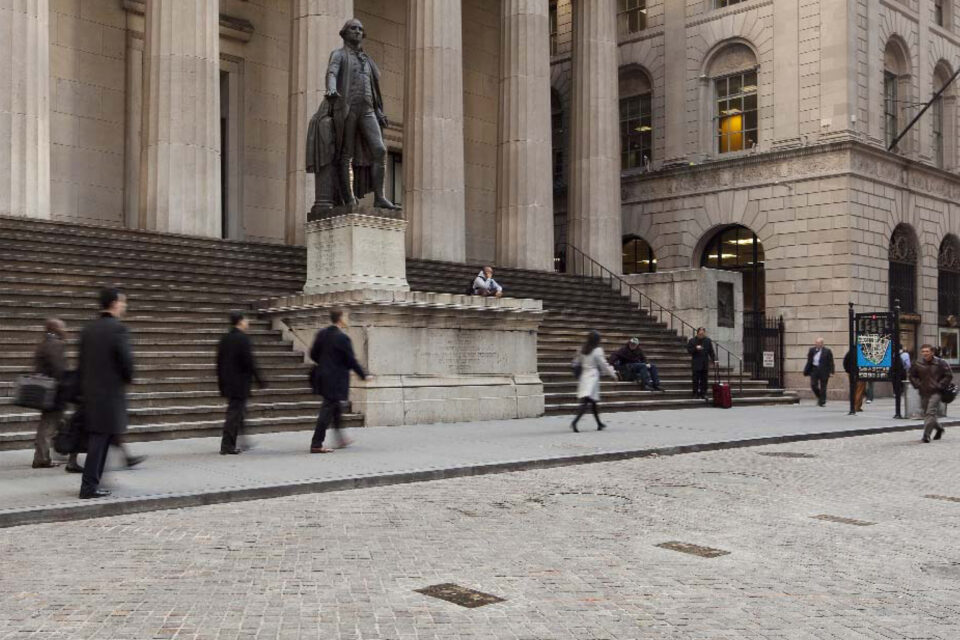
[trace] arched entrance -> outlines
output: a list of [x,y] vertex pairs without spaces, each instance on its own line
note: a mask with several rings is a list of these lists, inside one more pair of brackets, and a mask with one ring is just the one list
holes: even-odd
[[643,238],[635,235],[629,235],[624,237],[623,241],[622,262],[622,271],[624,275],[656,272],[657,268],[657,261],[652,248]]
[[764,250],[756,234],[746,226],[734,225],[719,230],[705,245],[701,259],[701,266],[710,268],[741,272],[743,279],[743,306],[745,316],[752,314],[762,315],[765,311],[765,293]]

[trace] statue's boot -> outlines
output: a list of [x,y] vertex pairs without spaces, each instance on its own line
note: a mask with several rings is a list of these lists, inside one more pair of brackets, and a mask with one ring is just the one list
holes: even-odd
[[339,173],[340,191],[343,201],[346,206],[353,206],[357,204],[357,200],[353,192],[350,180],[350,167],[349,163],[345,166],[341,166],[341,169]]
[[374,207],[391,210],[399,210],[401,207],[393,203],[384,196],[385,166],[381,163],[375,162],[372,166],[372,177],[375,197],[374,202]]

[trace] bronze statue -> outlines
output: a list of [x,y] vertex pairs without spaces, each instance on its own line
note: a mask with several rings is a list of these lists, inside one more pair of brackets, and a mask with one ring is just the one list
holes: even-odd
[[381,131],[389,124],[383,110],[379,69],[361,47],[365,32],[359,20],[353,19],[346,22],[340,33],[345,46],[332,52],[326,75],[326,94],[318,110],[311,120],[307,138],[307,171],[316,174],[316,200],[314,210],[341,205],[354,206],[358,198],[372,191],[375,197],[374,207],[393,210],[401,209],[384,196],[384,184],[386,148]]

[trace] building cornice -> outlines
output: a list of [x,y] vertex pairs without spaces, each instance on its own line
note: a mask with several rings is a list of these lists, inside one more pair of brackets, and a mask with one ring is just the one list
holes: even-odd
[[[254,32],[254,26],[249,20],[228,15],[221,12],[219,19],[219,32],[221,37],[234,40],[245,43],[250,41]],[[144,15],[145,11],[145,0],[123,0],[123,8],[128,12],[139,15]]]

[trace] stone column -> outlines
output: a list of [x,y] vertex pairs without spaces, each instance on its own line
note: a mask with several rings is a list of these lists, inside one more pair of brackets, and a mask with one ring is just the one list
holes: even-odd
[[407,248],[409,257],[461,262],[465,260],[465,206],[462,43],[461,2],[447,0],[408,0],[407,23],[407,55],[405,73],[404,137],[404,207],[408,221]]
[[147,0],[145,11],[145,77],[143,133],[144,138],[142,169],[144,176],[141,205],[147,229],[173,233],[213,237],[221,237],[221,164],[219,66],[219,0]]
[[497,265],[542,270],[553,270],[553,217],[552,194],[550,76],[548,0],[504,0],[501,18],[499,137],[498,158]]
[[309,121],[324,97],[326,71],[331,52],[343,45],[339,32],[347,20],[354,17],[354,0],[294,0],[291,28],[291,56],[289,82],[286,207],[285,237],[288,244],[303,244],[306,214],[315,201],[314,176],[305,172],[306,137]]
[[50,21],[48,0],[20,0],[16,2],[0,2],[0,214],[50,219],[50,121],[49,88],[50,84],[49,41]]
[[618,61],[616,15],[616,0],[573,0],[573,42],[572,141],[568,233],[571,244],[615,273],[620,273],[622,266],[620,191],[620,160],[618,107]]

